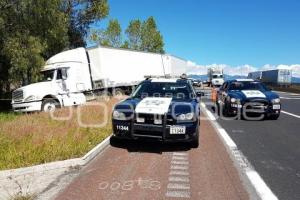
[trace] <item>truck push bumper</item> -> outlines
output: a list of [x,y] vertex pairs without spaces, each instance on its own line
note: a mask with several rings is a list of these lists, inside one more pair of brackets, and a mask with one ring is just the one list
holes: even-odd
[[18,112],[27,112],[40,111],[41,109],[42,101],[33,101],[35,102],[20,103],[16,103],[12,104],[12,107],[13,111]]
[[[156,140],[166,142],[188,142],[193,141],[197,136],[197,132],[198,130],[197,126],[198,122],[174,125],[168,125],[164,124],[160,125],[146,124],[141,124],[133,122],[128,121],[128,122],[113,120],[113,132],[115,137],[122,139],[139,139]],[[185,128],[185,133],[183,134],[170,134],[170,128],[173,126],[184,126]],[[118,129],[118,126],[120,129],[120,126],[123,130]]]

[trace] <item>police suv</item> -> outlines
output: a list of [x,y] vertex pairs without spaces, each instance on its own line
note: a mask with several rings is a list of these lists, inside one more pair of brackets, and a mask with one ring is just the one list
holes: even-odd
[[240,114],[244,117],[247,117],[247,114],[251,113],[255,113],[264,118],[268,118],[276,120],[280,115],[281,107],[279,95],[267,88],[263,83],[249,79],[238,79],[236,80],[226,81],[221,87],[218,92],[217,99],[217,105],[221,113],[225,116]]
[[177,79],[161,78],[148,78],[141,82],[131,96],[127,99],[119,103],[114,107],[112,119],[113,132],[115,137],[126,139],[153,139],[165,142],[177,142],[181,141],[190,143],[192,147],[196,148],[199,144],[199,139],[200,111],[199,102],[201,94],[200,92],[196,93],[188,80],[184,78]]

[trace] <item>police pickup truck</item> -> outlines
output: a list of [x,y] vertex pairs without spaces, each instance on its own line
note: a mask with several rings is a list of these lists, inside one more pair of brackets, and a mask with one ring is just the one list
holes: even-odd
[[148,78],[140,83],[129,98],[119,103],[114,107],[112,119],[113,133],[116,138],[131,139],[153,139],[165,142],[189,142],[192,147],[197,148],[199,144],[199,139],[200,111],[199,102],[201,94],[200,92],[195,92],[190,82],[186,79],[152,78]]
[[217,95],[217,102],[218,110],[225,116],[233,115],[242,114],[241,116],[247,118],[249,113],[254,113],[258,115],[261,119],[268,118],[276,120],[280,115],[281,108],[280,99],[278,95],[274,92],[267,88],[263,83],[249,79],[238,79],[236,80],[226,81],[220,88]]

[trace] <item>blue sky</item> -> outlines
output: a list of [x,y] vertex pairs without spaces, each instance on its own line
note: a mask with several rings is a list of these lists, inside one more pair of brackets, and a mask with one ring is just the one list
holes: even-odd
[[[267,64],[272,66],[276,66],[281,64],[290,65],[299,63],[300,53],[300,1],[296,0],[184,0],[109,0],[110,8],[110,15],[107,19],[114,18],[119,20],[124,31],[130,20],[138,18],[145,19],[150,16],[154,16],[165,41],[165,48],[167,52],[192,61],[200,65],[221,64],[225,64],[231,66],[239,66],[247,64],[256,67],[261,67]],[[105,25],[107,20],[100,22],[101,26]]]

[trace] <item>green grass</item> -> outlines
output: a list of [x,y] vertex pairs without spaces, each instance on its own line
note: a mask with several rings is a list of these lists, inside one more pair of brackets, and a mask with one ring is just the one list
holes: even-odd
[[[108,119],[108,123],[103,128],[85,128],[79,126],[77,118],[76,110],[74,107],[73,111],[74,115],[70,120],[64,121],[52,120],[48,113],[25,114],[3,113],[0,114],[0,170],[10,169],[35,165],[55,161],[81,157],[112,133],[110,119]],[[91,106],[82,107],[82,121],[89,124],[94,124],[102,120],[104,115],[103,109]],[[112,100],[106,103],[108,108],[108,116],[111,117],[110,113],[113,106],[118,100]],[[68,116],[68,109],[62,110],[57,113],[58,116]]]
[[17,113],[4,112],[0,112],[0,123],[8,121],[11,121],[15,119],[19,114]]

